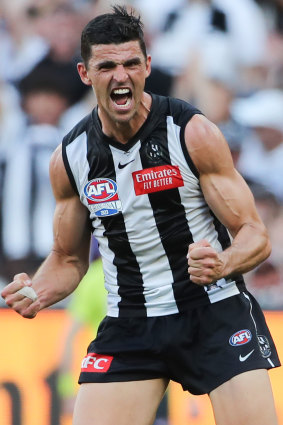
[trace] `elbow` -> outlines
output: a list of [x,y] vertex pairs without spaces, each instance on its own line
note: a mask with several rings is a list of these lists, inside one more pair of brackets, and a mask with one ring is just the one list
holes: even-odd
[[87,261],[82,263],[81,263],[79,268],[80,272],[80,276],[81,276],[80,280],[82,280],[83,276],[84,277],[88,270],[89,266],[89,261]]
[[269,237],[266,232],[265,237],[265,241],[262,252],[263,257],[262,260],[263,261],[265,260],[270,256],[272,248],[271,243]]
[[271,243],[266,227],[265,227],[262,222],[261,225],[259,229],[259,233],[258,233],[260,236],[259,241],[261,241],[259,244],[260,258],[260,262],[264,261],[265,260],[270,256],[272,248],[271,245]]

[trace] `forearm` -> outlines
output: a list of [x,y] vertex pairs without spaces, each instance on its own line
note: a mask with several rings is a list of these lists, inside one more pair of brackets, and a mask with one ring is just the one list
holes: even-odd
[[219,254],[220,258],[224,265],[222,275],[221,277],[224,277],[235,274],[240,274],[245,273],[254,268],[268,257],[271,251],[271,246],[265,227],[259,224],[244,224],[236,235],[230,247]]
[[32,286],[36,292],[42,309],[54,304],[63,299],[73,292],[80,282],[87,270],[88,266],[88,262],[84,262],[74,256],[69,256],[63,255],[56,251],[52,251],[37,271],[32,280]]

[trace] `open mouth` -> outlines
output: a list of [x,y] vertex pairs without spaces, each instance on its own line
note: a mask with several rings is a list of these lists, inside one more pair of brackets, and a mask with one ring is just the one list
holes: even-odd
[[130,89],[126,88],[116,88],[118,89],[113,89],[111,93],[111,98],[115,105],[121,109],[127,108],[130,104],[132,99],[132,93]]

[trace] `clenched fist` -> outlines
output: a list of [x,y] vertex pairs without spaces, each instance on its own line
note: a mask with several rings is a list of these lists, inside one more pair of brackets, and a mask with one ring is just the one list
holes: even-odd
[[33,300],[28,296],[26,296],[21,293],[21,289],[27,287],[31,288],[31,281],[29,277],[26,273],[21,273],[14,276],[14,280],[4,288],[1,294],[6,303],[8,307],[10,307],[25,318],[34,318],[40,309],[40,303],[37,299]]
[[191,281],[197,284],[202,285],[207,285],[223,277],[224,263],[222,258],[220,254],[210,245],[208,241],[204,240],[200,240],[200,241],[190,244],[187,257],[189,266],[188,271]]

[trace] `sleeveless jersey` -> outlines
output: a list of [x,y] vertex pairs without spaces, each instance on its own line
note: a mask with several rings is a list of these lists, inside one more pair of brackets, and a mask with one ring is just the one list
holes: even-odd
[[145,122],[134,137],[124,145],[104,135],[96,108],[76,126],[63,140],[63,159],[70,181],[82,202],[89,211],[89,217],[93,232],[99,243],[105,277],[105,286],[108,292],[108,315],[114,317],[147,316],[157,316],[178,313],[191,307],[221,300],[239,293],[245,286],[242,276],[235,276],[229,279],[222,279],[208,286],[202,287],[190,281],[188,273],[187,253],[189,244],[204,238],[220,252],[231,244],[227,230],[217,219],[206,203],[199,184],[198,172],[189,155],[185,145],[184,134],[185,126],[193,115],[200,112],[185,101],[153,95],[151,110]]

